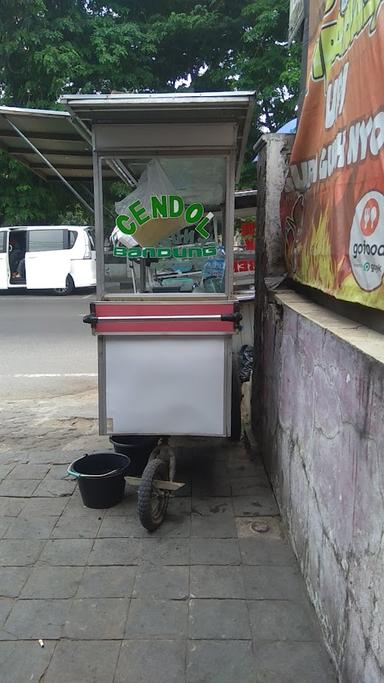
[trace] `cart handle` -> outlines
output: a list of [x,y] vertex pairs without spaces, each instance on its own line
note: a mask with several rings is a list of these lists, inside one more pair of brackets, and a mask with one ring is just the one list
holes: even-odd
[[239,327],[242,319],[242,316],[240,312],[233,312],[235,313],[227,314],[222,314],[220,317],[221,321],[228,322],[232,322],[238,327]]
[[98,318],[95,316],[91,314],[90,314],[83,317],[83,323],[94,325],[95,324],[98,322]]
[[236,312],[231,314],[203,315],[175,315],[173,316],[169,315],[135,316],[101,316],[87,315],[83,317],[83,322],[87,324],[94,324],[100,321],[141,321],[164,320],[219,320],[225,322],[233,322],[237,324],[241,321],[242,317],[240,313]]

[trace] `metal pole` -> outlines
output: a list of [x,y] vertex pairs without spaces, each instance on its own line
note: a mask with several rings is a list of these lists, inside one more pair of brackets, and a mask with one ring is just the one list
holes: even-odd
[[104,240],[103,217],[103,202],[102,167],[102,163],[99,159],[97,153],[93,151],[93,165],[94,187],[94,194],[96,246],[96,269],[97,291],[97,296],[101,298],[104,294],[104,281],[105,277],[104,264]]
[[70,121],[71,123],[79,134],[88,143],[91,148],[92,145],[92,134],[91,132],[83,122],[81,119],[76,119],[72,116],[71,115]]
[[263,362],[264,348],[264,322],[267,311],[267,294],[265,284],[265,214],[268,150],[266,142],[260,152],[256,169],[256,176],[258,180],[257,210],[256,217],[255,279],[254,335],[254,357],[251,394],[251,421],[252,431],[256,441],[256,453],[263,458],[263,419],[264,413],[263,396],[265,375]]
[[60,179],[64,184],[77,198],[81,202],[85,208],[93,214],[94,210],[72,186],[60,173],[51,163],[36,147],[18,128],[13,122],[9,120],[5,114],[1,114],[7,122],[13,129],[33,150],[44,162]]
[[[111,169],[129,186],[133,187],[137,186],[137,182],[135,178],[130,173],[121,162],[120,160],[106,160],[106,162]],[[71,123],[76,130],[79,134],[89,145],[92,149],[92,133],[83,122],[82,120],[78,118],[73,115],[70,119]]]
[[226,193],[225,216],[224,234],[225,240],[224,244],[226,256],[226,295],[230,298],[233,293],[234,243],[235,197],[235,182],[236,160],[235,153],[233,150],[227,159],[226,170]]
[[[94,198],[92,193],[82,182],[80,185],[83,190],[85,194],[89,196],[90,200],[94,201]],[[104,211],[107,213],[115,220],[115,213],[112,212],[108,207],[104,207]]]
[[119,158],[114,160],[107,161],[108,164],[128,185],[132,187],[136,187],[138,183],[134,177],[124,165]]
[[146,267],[144,259],[140,259],[140,291],[141,293],[145,293],[146,289]]
[[308,60],[309,34],[309,17],[310,9],[309,0],[304,0],[304,20],[302,44],[301,70],[300,87],[300,91],[298,103],[298,121],[300,118],[305,94],[307,78]]

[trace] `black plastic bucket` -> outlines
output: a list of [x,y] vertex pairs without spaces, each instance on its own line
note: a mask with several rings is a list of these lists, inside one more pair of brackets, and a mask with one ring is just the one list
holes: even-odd
[[128,456],[131,462],[131,464],[127,472],[128,475],[140,477],[144,470],[151,452],[156,446],[159,438],[155,436],[139,435],[121,435],[117,434],[110,437],[110,441],[114,448],[115,452]]
[[123,499],[125,488],[125,477],[130,465],[130,459],[125,455],[119,453],[103,452],[86,455],[72,463],[68,468],[68,474],[77,478],[79,483],[79,488],[83,502],[86,507],[98,509],[113,507]]

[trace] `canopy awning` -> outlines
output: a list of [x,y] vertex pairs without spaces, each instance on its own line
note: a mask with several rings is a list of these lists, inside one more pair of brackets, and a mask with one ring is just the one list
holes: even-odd
[[[44,180],[61,180],[88,210],[93,212],[92,199],[86,201],[80,192],[81,183],[93,181],[92,138],[92,125],[101,123],[111,125],[122,123],[158,124],[191,123],[217,124],[230,122],[236,124],[237,136],[237,176],[240,171],[250,126],[253,108],[254,92],[232,92],[228,93],[195,93],[84,95],[65,95],[60,100],[69,111],[43,110],[0,106],[0,148],[25,165]],[[111,160],[104,172],[104,178],[119,177],[131,187],[137,183],[126,164]]]
[[[79,120],[75,120],[69,112],[52,110],[43,110],[0,106],[0,147],[12,157],[22,163],[45,181],[60,180],[92,214],[93,212],[93,197],[85,183],[93,183],[92,136],[90,129]],[[116,178],[116,174],[129,185],[134,185],[130,178],[123,174],[115,164],[105,169],[105,178]],[[86,193],[87,199],[83,198]]]
[[45,180],[58,178],[51,165],[65,178],[69,180],[92,180],[91,132],[84,126],[80,127],[68,112],[49,110],[26,109],[0,106],[0,147],[13,157],[26,165]]

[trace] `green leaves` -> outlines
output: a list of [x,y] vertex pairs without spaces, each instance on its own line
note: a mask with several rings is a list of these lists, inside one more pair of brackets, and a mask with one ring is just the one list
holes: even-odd
[[[0,44],[0,103],[10,105],[57,109],[57,100],[62,92],[109,92],[113,90],[133,92],[162,92],[172,90],[185,80],[193,91],[242,89],[256,90],[257,103],[252,135],[253,143],[264,128],[275,130],[294,115],[300,77],[300,46],[287,47],[289,0],[183,0],[111,0],[106,5],[105,0],[0,0],[0,14],[2,18],[2,40]],[[45,220],[55,206],[57,213],[72,210],[74,203],[70,195],[56,184],[48,186],[19,165],[0,157],[0,212],[13,222],[30,206],[30,214],[38,220]],[[250,161],[253,150],[249,147],[245,182],[254,185],[254,173]]]
[[62,187],[56,184],[49,185],[17,162],[11,159],[4,153],[0,151],[0,225],[21,225],[42,223],[58,223],[58,206],[62,206],[62,211],[68,210],[74,206],[71,195]]

